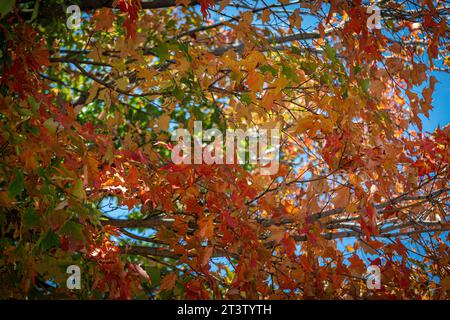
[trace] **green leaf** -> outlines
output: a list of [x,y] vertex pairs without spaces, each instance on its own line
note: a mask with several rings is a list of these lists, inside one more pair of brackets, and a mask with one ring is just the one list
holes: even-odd
[[30,96],[29,97],[28,95],[27,100],[31,106],[32,108],[32,112],[35,113],[38,111],[40,104],[40,103],[35,100],[34,97]]
[[40,246],[43,251],[46,251],[52,248],[59,247],[59,238],[57,234],[56,234],[51,230],[49,230],[43,237],[41,241],[40,242]]
[[43,124],[43,125],[51,134],[55,134],[57,131],[59,124],[52,118],[48,118]]
[[330,75],[331,74],[325,73],[320,75],[320,83],[323,84],[330,85],[332,81],[332,79]]
[[39,137],[40,131],[38,127],[31,126],[33,125],[30,126],[30,122],[28,121],[27,120],[24,124],[24,129],[28,131],[33,134],[33,135],[37,137],[38,135]]
[[156,286],[160,284],[161,280],[161,276],[160,269],[156,267],[150,267],[145,269],[150,278],[150,280],[153,286]]
[[240,99],[244,104],[248,105],[252,103],[252,99],[250,94],[247,92],[246,92],[242,94]]
[[294,54],[299,54],[297,55],[303,56],[304,53],[300,48],[296,46],[293,46],[292,45],[291,50]]
[[324,50],[327,58],[334,62],[336,61],[336,50],[327,43],[326,45],[325,43]]
[[71,192],[73,196],[74,196],[80,200],[84,200],[86,197],[84,186],[82,181],[81,180],[77,180],[74,185]]
[[176,86],[173,91],[174,96],[180,101],[182,101],[183,100],[185,96],[184,92],[180,87]]
[[8,14],[14,8],[15,4],[15,0],[1,0],[0,3],[0,18],[2,18]]
[[367,93],[370,85],[370,79],[367,78],[367,79],[362,80],[360,84],[362,89],[363,89],[363,91]]
[[276,76],[278,72],[277,71],[275,68],[267,64],[265,64],[260,66],[260,71],[263,73],[269,72],[274,76]]
[[36,1],[34,6],[33,13],[31,19],[27,22],[31,22],[33,21],[37,18],[39,10],[39,7],[40,1]]
[[183,52],[190,62],[192,61],[192,58],[189,53],[189,46],[185,43],[181,43],[183,42],[179,43],[178,44],[179,49]]
[[162,42],[160,45],[155,48],[154,47],[155,54],[159,57],[160,61],[160,63],[164,62],[169,57],[169,53],[168,46],[166,42]]
[[84,240],[84,236],[82,232],[82,227],[79,223],[72,221],[67,221],[61,229],[60,232],[61,235],[66,235],[76,240],[80,240],[80,241]]
[[291,80],[296,81],[298,80],[297,75],[293,69],[290,66],[282,64],[284,65],[280,66],[282,67],[282,73],[286,78]]
[[24,177],[22,172],[18,171],[16,171],[16,175],[15,179],[10,185],[8,189],[9,196],[12,198],[14,198],[19,195],[21,194],[24,189]]
[[358,65],[357,65],[355,66],[354,67],[354,74],[357,75],[362,69],[362,67]]
[[22,221],[23,225],[26,229],[29,229],[40,225],[40,217],[38,213],[32,208],[27,208],[24,213],[22,217]]

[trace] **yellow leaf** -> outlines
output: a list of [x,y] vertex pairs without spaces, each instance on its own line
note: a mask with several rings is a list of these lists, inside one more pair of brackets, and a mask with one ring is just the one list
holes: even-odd
[[349,204],[345,207],[345,211],[349,213],[355,213],[357,210],[357,205],[355,203],[351,203]]
[[119,79],[116,83],[116,88],[123,91],[127,91],[126,90],[128,86],[128,79],[127,77],[123,77]]
[[264,54],[259,51],[253,51],[242,61],[242,65],[247,69],[245,70],[254,70],[258,64],[264,64],[265,62],[265,58]]
[[99,169],[98,171],[99,163],[95,158],[88,156],[87,159],[87,168],[90,176],[93,177],[97,177],[99,174]]
[[48,131],[53,134],[57,131],[59,124],[52,118],[48,118],[43,124],[44,127],[47,128]]

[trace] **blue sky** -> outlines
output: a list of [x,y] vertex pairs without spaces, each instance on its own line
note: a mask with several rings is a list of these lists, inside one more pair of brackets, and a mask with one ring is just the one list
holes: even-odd
[[423,127],[424,131],[432,131],[439,125],[442,127],[450,123],[450,95],[449,91],[450,81],[450,74],[448,73],[435,71],[433,74],[439,82],[436,84],[435,91],[433,97],[433,103],[434,109],[430,113],[429,120],[422,116],[423,123]]

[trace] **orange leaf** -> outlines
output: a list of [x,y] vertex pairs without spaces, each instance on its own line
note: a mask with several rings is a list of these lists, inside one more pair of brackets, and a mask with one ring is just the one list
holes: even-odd
[[176,281],[178,277],[176,273],[172,272],[164,277],[161,282],[160,289],[160,291],[168,291],[173,289],[176,283]]
[[116,17],[112,9],[110,8],[102,8],[97,11],[96,12],[92,18],[94,20],[95,24],[95,31],[101,31],[99,30],[108,31],[112,27]]

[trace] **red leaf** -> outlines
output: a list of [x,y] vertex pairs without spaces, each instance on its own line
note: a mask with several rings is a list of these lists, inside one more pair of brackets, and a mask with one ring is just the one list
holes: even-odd
[[208,14],[207,10],[208,8],[213,6],[214,4],[214,0],[199,0],[201,7],[201,11],[204,18],[206,18]]
[[291,237],[290,237],[288,233],[285,233],[284,238],[282,241],[285,247],[287,255],[291,257],[295,257],[296,245],[295,240]]
[[124,13],[128,13],[128,16],[123,23],[124,28],[127,30],[127,36],[130,38],[135,38],[136,34],[136,22],[138,18],[138,12],[141,6],[139,0],[120,0],[118,3],[119,9]]

